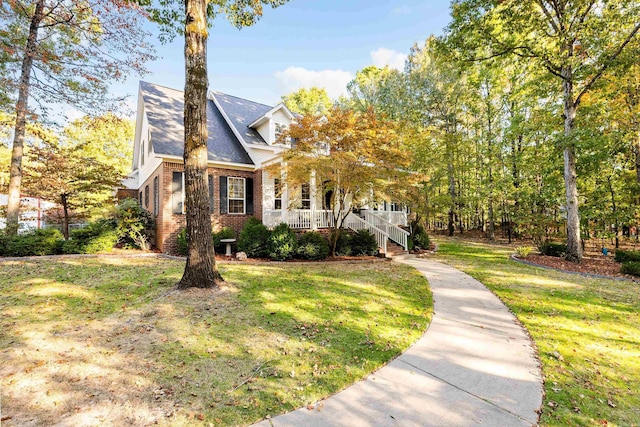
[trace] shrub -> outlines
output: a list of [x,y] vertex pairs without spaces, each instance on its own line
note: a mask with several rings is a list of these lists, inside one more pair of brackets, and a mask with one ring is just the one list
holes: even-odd
[[220,231],[212,233],[212,237],[214,246],[214,249],[217,254],[224,254],[226,251],[226,243],[221,243],[221,240],[226,239],[235,239],[236,237],[235,232],[232,228],[228,227],[223,227]]
[[116,208],[116,231],[118,238],[118,242],[129,248],[138,248],[146,251],[150,249],[150,240],[155,227],[155,223],[152,215],[139,204],[135,199],[128,198],[121,201]]
[[638,276],[640,277],[640,261],[630,261],[622,264],[621,271],[622,273],[631,275]]
[[264,258],[269,257],[269,240],[271,233],[268,228],[264,225],[256,218],[252,217],[247,220],[238,238],[238,250],[246,253],[248,257],[255,258]]
[[329,243],[320,233],[311,231],[303,234],[298,241],[298,245],[297,254],[300,258],[310,260],[321,260],[326,258],[329,253]]
[[412,238],[414,246],[423,249],[428,249],[430,245],[430,240],[428,235],[423,227],[419,224],[415,224],[413,228],[413,233]]
[[281,261],[291,259],[296,252],[297,246],[297,240],[295,234],[286,223],[281,223],[273,229],[268,241],[269,257],[274,260]]
[[565,244],[554,243],[546,241],[539,246],[538,249],[542,255],[557,257],[562,257],[567,253],[567,248]]
[[350,243],[351,251],[352,255],[357,256],[372,256],[378,254],[378,245],[375,236],[366,229],[361,229],[351,236]]
[[[343,229],[339,231],[337,239],[335,250],[335,255],[340,256],[352,256],[351,241],[351,233]],[[330,244],[335,241],[336,237],[336,232],[335,230],[331,232],[330,240]]]
[[186,256],[188,252],[188,246],[186,236],[186,228],[183,228],[177,236],[177,251],[179,255]]
[[515,248],[515,251],[518,257],[525,258],[530,255],[533,251],[533,248],[529,246],[520,246]]
[[63,248],[64,253],[71,254],[89,254],[101,252],[110,252],[118,241],[118,235],[111,221],[107,220],[101,220],[89,224],[83,228],[71,231],[70,239],[64,243]]
[[0,242],[0,255],[5,256],[14,256],[18,257],[25,256],[61,254],[61,246],[64,241],[61,233],[58,229],[52,228],[46,229],[38,229],[32,230],[26,233],[13,236],[2,235]]
[[620,263],[631,262],[640,262],[640,251],[616,250],[615,257],[615,261]]

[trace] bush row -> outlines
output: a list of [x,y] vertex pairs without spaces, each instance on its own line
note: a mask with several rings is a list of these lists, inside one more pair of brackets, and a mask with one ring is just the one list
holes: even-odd
[[[292,259],[315,260],[321,260],[327,258],[330,252],[330,242],[321,234],[313,231],[307,232],[298,237],[286,223],[281,223],[271,231],[256,218],[250,218],[246,222],[237,239],[237,250],[244,252],[251,258],[267,258],[278,261],[283,261]],[[379,250],[374,236],[365,229],[353,234],[343,231],[338,234],[336,245],[336,255],[347,256],[376,255]],[[219,241],[223,239],[236,238],[233,230],[229,228],[224,228],[216,233],[211,233],[216,253],[224,253],[227,245]],[[187,247],[186,230],[184,229],[179,233],[177,241],[178,251],[181,255],[186,255]],[[333,234],[330,239],[336,239]]]
[[622,263],[631,262],[640,262],[640,250],[623,250],[617,249],[614,258],[616,262]]
[[0,256],[11,256],[15,257],[66,254],[90,254],[111,251],[118,239],[115,228],[111,222],[105,220],[88,224],[85,228],[71,230],[70,239],[65,241],[61,232],[54,228],[32,230],[26,233],[13,236],[0,235]]
[[150,213],[144,209],[133,199],[125,199],[118,205],[114,214],[109,218],[102,219],[88,224],[83,228],[71,230],[69,240],[65,241],[61,232],[57,228],[36,229],[14,236],[7,236],[0,232],[0,256],[13,256],[17,257],[39,255],[72,254],[89,254],[111,251],[117,243],[130,248],[149,249],[149,239],[154,227],[153,219]]

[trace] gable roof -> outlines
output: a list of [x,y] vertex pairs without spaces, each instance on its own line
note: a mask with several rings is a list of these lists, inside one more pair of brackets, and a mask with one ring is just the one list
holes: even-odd
[[226,116],[241,136],[245,143],[267,146],[268,145],[259,133],[254,129],[249,127],[255,120],[263,116],[273,108],[273,107],[213,91],[209,93],[214,97],[217,104],[223,111]]
[[[151,83],[140,81],[140,89],[151,134],[151,140],[154,152],[158,155],[182,157],[184,152],[184,126],[183,122],[184,106],[184,92]],[[250,165],[255,165],[212,100],[207,100],[207,127],[209,135],[208,142],[208,161],[214,161]],[[248,114],[252,113],[251,109]]]

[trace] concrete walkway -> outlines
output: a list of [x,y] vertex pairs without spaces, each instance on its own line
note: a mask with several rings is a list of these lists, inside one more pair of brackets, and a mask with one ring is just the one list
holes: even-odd
[[537,424],[537,411],[542,403],[542,383],[540,369],[528,336],[505,306],[478,281],[452,267],[430,260],[414,258],[400,261],[416,268],[428,278],[434,296],[435,312],[432,322],[424,336],[406,352],[365,379],[315,405],[314,410],[304,408],[255,424],[260,427],[355,426],[529,426]]

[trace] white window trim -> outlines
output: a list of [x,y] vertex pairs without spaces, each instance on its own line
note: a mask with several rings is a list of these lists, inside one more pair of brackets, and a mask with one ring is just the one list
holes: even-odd
[[[227,213],[230,215],[246,215],[246,179],[242,177],[227,177]],[[242,180],[243,198],[232,198],[230,192],[232,186],[231,185],[230,180]],[[243,212],[231,212],[230,205],[231,200],[242,200],[243,204]]]

